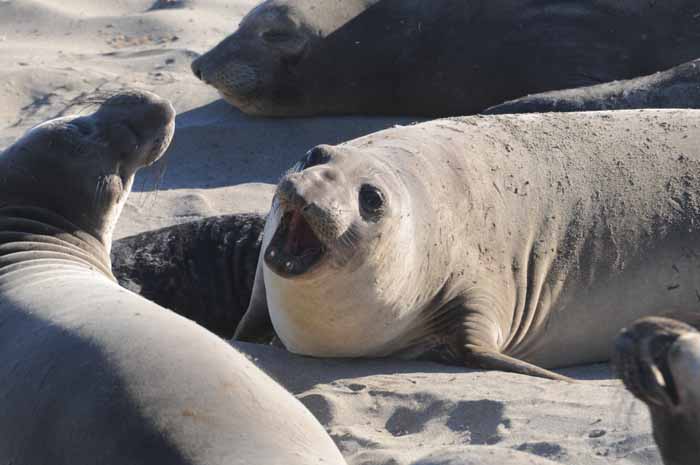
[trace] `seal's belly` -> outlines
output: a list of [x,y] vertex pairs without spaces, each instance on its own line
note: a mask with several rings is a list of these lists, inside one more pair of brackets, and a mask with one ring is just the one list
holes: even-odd
[[587,279],[577,277],[568,284],[558,300],[547,311],[551,312],[542,328],[535,330],[522,349],[524,359],[541,366],[551,368],[575,364],[607,361],[613,348],[613,340],[620,330],[640,318],[646,316],[673,316],[686,321],[689,314],[700,315],[700,241],[685,240],[681,242],[671,242],[621,266],[619,270],[599,270]]

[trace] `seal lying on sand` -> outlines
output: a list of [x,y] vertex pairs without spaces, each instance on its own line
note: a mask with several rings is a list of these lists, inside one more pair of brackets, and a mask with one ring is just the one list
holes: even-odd
[[629,80],[602,84],[593,86],[549,92],[527,96],[492,107],[482,113],[487,114],[561,112],[651,108],[700,108],[700,59],[651,75]]
[[696,17],[700,10],[696,0],[657,1],[627,0],[600,0],[593,2],[562,2],[558,0],[361,0],[267,0],[251,11],[241,22],[238,30],[191,64],[196,77],[218,89],[226,100],[248,114],[279,116],[323,114],[394,114],[440,116],[473,114],[500,103],[529,94],[590,85],[651,74],[700,57],[700,31]]
[[301,404],[224,341],[195,324],[118,286],[110,272],[109,248],[112,229],[132,185],[135,170],[156,160],[168,145],[174,130],[174,112],[170,104],[151,94],[134,92],[110,97],[93,116],[56,119],[35,128],[0,155],[0,380],[0,462],[21,464],[208,464],[250,463],[307,465],[312,463],[343,464],[342,456],[321,426]]
[[626,387],[638,398],[647,404],[651,414],[654,437],[661,451],[665,465],[695,465],[700,457],[700,334],[693,328],[678,321],[662,318],[644,318],[620,334],[616,341],[615,365]]
[[326,357],[431,356],[446,362],[555,378],[550,368],[607,360],[618,330],[639,318],[671,309],[696,311],[700,273],[700,255],[693,252],[700,246],[700,110],[646,110],[634,111],[491,116],[441,120],[383,131],[336,146],[320,146],[310,151],[298,168],[280,181],[264,232],[263,245],[251,304],[236,333],[239,340],[255,341],[267,335],[270,321],[284,345],[294,353]]
[[261,214],[241,214],[215,217],[147,232],[115,241],[112,251],[112,270],[119,283],[124,287],[152,301],[194,321],[222,337],[231,338],[248,305],[254,281],[265,219]]

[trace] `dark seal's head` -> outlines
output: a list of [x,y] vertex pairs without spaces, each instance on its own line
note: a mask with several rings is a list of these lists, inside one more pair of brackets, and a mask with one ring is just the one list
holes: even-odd
[[96,112],[87,116],[71,116],[54,119],[34,127],[0,155],[0,208],[16,207],[50,211],[98,239],[109,250],[113,228],[128,196],[137,170],[158,160],[168,146],[173,136],[175,111],[169,102],[151,93],[138,91],[130,91],[115,95],[105,100]]
[[[292,116],[333,111],[322,106],[333,104],[333,97],[318,100],[319,88],[331,73],[326,66],[334,66],[331,61],[324,66],[318,56],[324,54],[321,45],[325,38],[354,18],[377,0],[326,0],[321,3],[309,0],[268,0],[256,7],[244,17],[236,31],[211,50],[192,62],[193,73],[203,82],[216,88],[225,100],[248,114],[272,116]],[[339,64],[343,57],[332,58]]]
[[654,436],[666,465],[694,465],[700,456],[700,333],[687,324],[664,318],[644,318],[617,336],[613,362],[627,389],[648,406],[652,417]]

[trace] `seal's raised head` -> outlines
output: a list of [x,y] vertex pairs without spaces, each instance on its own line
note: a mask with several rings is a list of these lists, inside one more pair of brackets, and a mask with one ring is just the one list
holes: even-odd
[[[417,268],[411,257],[418,256],[415,221],[422,220],[409,213],[414,206],[403,179],[387,166],[382,158],[373,156],[372,151],[350,147],[319,146],[313,149],[279,184],[264,234],[263,257],[266,284],[270,282],[268,299],[297,303],[283,307],[290,310],[273,314],[272,318],[279,335],[288,349],[300,353],[333,356],[361,356],[371,353],[389,353],[396,348],[391,346],[396,328],[401,328],[415,293],[407,289],[413,285],[410,276]],[[341,336],[351,334],[345,345]],[[389,269],[403,271],[387,273]],[[365,340],[360,345],[355,338]]]
[[616,352],[614,363],[627,389],[638,398],[647,404],[651,412],[655,438],[660,447],[665,463],[669,465],[688,465],[695,462],[700,451],[700,333],[690,326],[675,320],[651,317],[640,320],[628,329],[623,331],[616,340]]
[[369,168],[349,151],[329,146],[320,146],[311,150],[279,183],[272,215],[277,219],[274,234],[266,249],[264,258],[268,266],[278,275],[290,278],[315,276],[317,269],[326,265],[338,269],[366,262],[369,254],[376,253],[375,248],[383,231],[396,223],[396,210],[400,201],[392,193],[395,181],[378,170]]
[[130,91],[115,95],[105,100],[96,112],[87,116],[70,116],[54,119],[36,126],[0,155],[0,178],[3,182],[0,198],[0,207],[32,207],[52,211],[98,239],[109,249],[112,230],[130,191],[137,170],[158,160],[169,144],[174,132],[174,110],[169,102],[151,93],[139,91]]

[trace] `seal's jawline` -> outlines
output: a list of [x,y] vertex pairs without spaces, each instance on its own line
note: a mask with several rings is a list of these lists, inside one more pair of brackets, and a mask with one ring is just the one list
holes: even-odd
[[290,210],[283,214],[272,239],[265,250],[264,259],[268,267],[275,273],[284,278],[292,278],[304,275],[316,268],[323,260],[326,255],[327,248],[315,233],[299,210]]

